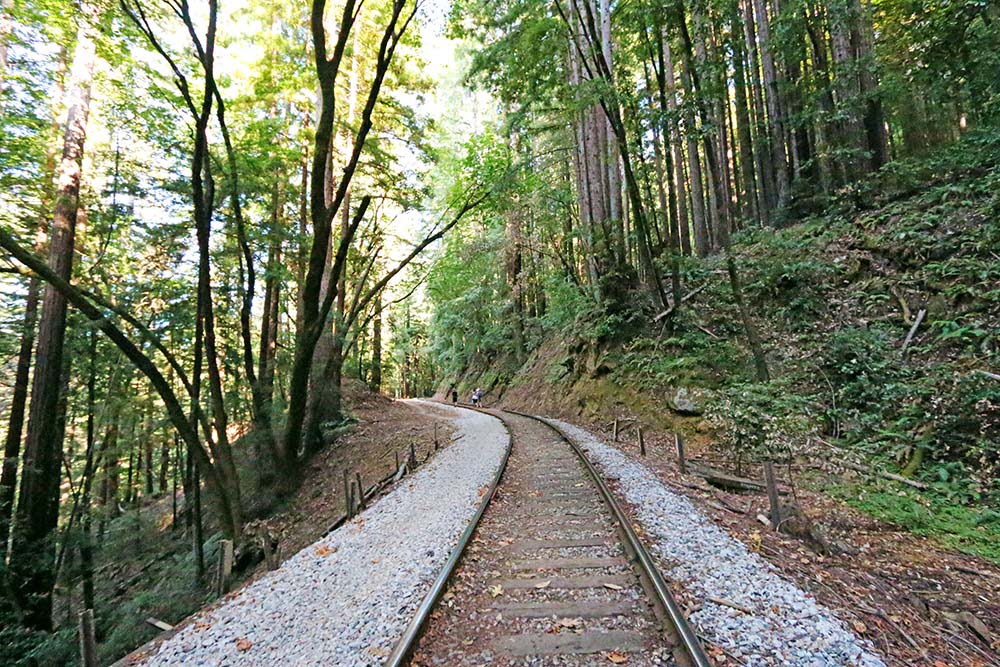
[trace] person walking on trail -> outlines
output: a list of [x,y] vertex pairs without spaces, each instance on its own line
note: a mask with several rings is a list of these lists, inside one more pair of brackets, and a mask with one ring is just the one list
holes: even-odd
[[484,392],[481,388],[477,388],[472,395],[472,402],[474,406],[479,406],[481,400]]
[[452,386],[451,393],[451,397],[453,405],[457,405],[458,401],[458,392],[456,388]]

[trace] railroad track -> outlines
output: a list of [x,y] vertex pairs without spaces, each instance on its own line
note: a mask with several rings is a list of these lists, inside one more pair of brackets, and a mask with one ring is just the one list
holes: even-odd
[[541,418],[514,412],[483,411],[501,420],[511,435],[512,448],[484,496],[476,514],[386,663],[390,667],[412,663],[422,665],[660,665],[707,667],[712,664],[667,588],[663,578],[600,474],[579,448],[554,425]]

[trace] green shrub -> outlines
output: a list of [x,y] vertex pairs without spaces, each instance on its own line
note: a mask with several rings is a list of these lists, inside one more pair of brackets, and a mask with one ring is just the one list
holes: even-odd
[[734,384],[719,392],[707,411],[707,417],[716,429],[717,441],[729,454],[740,468],[743,462],[786,459],[797,443],[810,429],[809,418],[812,411],[808,400],[783,382],[766,383],[742,383]]

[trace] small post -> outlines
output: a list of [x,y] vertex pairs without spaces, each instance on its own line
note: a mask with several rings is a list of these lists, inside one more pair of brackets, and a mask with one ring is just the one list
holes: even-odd
[[640,451],[640,455],[644,457],[646,456],[646,450],[643,431],[641,426],[637,426],[638,438],[638,442]]
[[395,466],[394,471],[398,473],[400,466],[399,454],[398,451],[394,451],[395,459]]
[[613,423],[613,442],[617,443],[619,439],[619,420],[617,416],[616,416]]
[[348,513],[349,517],[353,517],[356,513],[357,502],[356,497],[356,483],[352,480],[349,485],[349,493],[348,502],[350,509]]
[[79,613],[79,634],[81,661],[82,667],[98,667],[98,663],[96,643],[93,609],[85,609]]
[[434,425],[434,450],[437,451],[439,447],[438,424],[435,420]]
[[770,517],[771,523],[775,530],[778,530],[782,519],[779,503],[779,499],[777,486],[774,475],[773,464],[770,460],[764,463],[765,483],[769,501],[770,509]]
[[360,472],[356,471],[355,476],[358,489],[358,508],[361,510],[365,509],[364,489],[361,478]]
[[686,467],[685,446],[683,437],[680,433],[675,433],[675,441],[678,465],[678,468],[681,474],[686,474]]
[[219,544],[218,559],[217,595],[223,596],[228,590],[230,576],[232,571],[233,561],[233,542],[230,540],[220,540]]
[[410,441],[409,456],[410,465],[411,469],[415,469],[417,465],[417,461],[414,442]]
[[349,481],[349,475],[346,469],[343,472],[343,482],[345,501],[345,511],[348,520],[353,516],[352,508],[353,510],[353,504],[351,500],[351,493]]

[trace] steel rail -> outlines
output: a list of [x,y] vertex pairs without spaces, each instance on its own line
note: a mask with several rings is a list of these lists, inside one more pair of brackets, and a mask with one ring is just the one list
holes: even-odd
[[682,644],[683,649],[695,667],[712,667],[712,663],[693,629],[669,589],[663,577],[648,551],[632,527],[631,521],[614,496],[603,477],[583,451],[563,430],[544,418],[504,408],[506,412],[537,421],[549,427],[564,441],[569,445],[588,470],[607,505],[615,517],[625,537],[627,546],[635,553],[640,569],[654,589],[657,604],[665,611]]
[[483,410],[462,405],[460,407],[489,415],[501,423],[508,434],[508,441],[504,455],[488,491],[483,497],[476,512],[426,595],[417,609],[384,665],[388,667],[400,667],[408,659],[429,619],[431,613],[444,591],[450,578],[473,535],[485,511],[493,497],[509,460],[514,441],[514,434],[502,418]]

